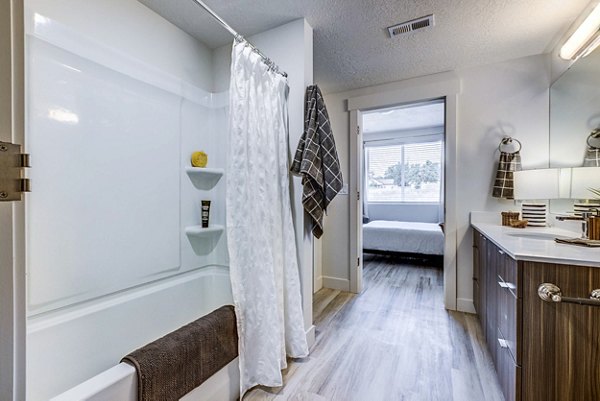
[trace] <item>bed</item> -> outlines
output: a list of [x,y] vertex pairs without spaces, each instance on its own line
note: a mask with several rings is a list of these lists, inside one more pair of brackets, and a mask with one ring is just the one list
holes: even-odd
[[435,223],[409,222],[395,221],[375,220],[363,225],[363,250],[366,252],[384,252],[438,256],[443,255],[444,247],[444,235],[442,229],[439,224]]

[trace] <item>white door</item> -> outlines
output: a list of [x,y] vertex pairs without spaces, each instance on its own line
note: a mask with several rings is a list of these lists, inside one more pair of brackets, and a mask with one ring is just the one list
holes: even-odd
[[[25,400],[25,315],[24,206],[23,201],[8,201],[4,202],[0,201],[0,399],[8,401]],[[0,142],[23,144],[24,136],[24,42],[23,19],[23,0],[5,0],[0,3]]]
[[350,207],[350,253],[351,257],[350,262],[350,290],[355,293],[360,293],[362,290],[362,274],[363,262],[362,251],[363,247],[362,240],[362,214],[363,216],[362,197],[366,195],[362,193],[363,167],[364,159],[363,152],[362,127],[361,129],[362,115],[359,110],[352,110],[350,116],[351,137],[350,144],[350,155],[357,155],[356,171],[352,171],[350,175],[349,194],[351,198]]

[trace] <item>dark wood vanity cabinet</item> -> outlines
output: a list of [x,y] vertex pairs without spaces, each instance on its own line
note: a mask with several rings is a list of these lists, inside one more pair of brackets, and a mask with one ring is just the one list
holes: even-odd
[[506,401],[600,401],[600,307],[565,303],[549,303],[541,300],[537,294],[539,284],[549,282],[558,285],[563,292],[563,296],[588,298],[591,290],[600,287],[600,268],[551,264],[515,260],[475,229],[473,250],[474,264],[473,285],[475,306],[496,370]]
[[521,400],[521,355],[520,351],[521,343],[522,322],[520,318],[522,312],[519,288],[520,281],[517,263],[483,235],[475,230],[474,235],[474,298],[475,306],[485,337],[506,401],[514,401]]
[[522,265],[524,287],[523,308],[523,399],[529,401],[577,401],[600,400],[600,307],[566,303],[550,303],[542,301],[536,293],[539,283],[554,283],[560,287],[564,297],[588,298],[591,290],[600,288],[600,268],[557,264],[549,264],[524,261]]

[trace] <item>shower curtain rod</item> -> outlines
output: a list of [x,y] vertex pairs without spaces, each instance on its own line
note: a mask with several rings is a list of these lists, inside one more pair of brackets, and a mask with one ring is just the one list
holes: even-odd
[[243,41],[251,47],[255,53],[257,53],[269,68],[282,76],[287,77],[287,73],[280,70],[278,66],[269,58],[263,54],[260,50],[241,35],[236,31],[219,16],[209,7],[201,0],[191,0],[196,4],[202,8],[206,11],[218,22],[236,38],[236,40]]

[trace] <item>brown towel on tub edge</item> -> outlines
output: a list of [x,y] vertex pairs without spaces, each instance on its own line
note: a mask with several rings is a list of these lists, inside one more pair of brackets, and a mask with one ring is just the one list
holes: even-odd
[[127,362],[136,368],[138,379],[138,401],[176,401],[205,381],[211,376],[238,356],[238,339],[234,306],[228,305],[222,307],[199,319],[168,334],[163,337],[132,352],[123,358],[121,362]]

